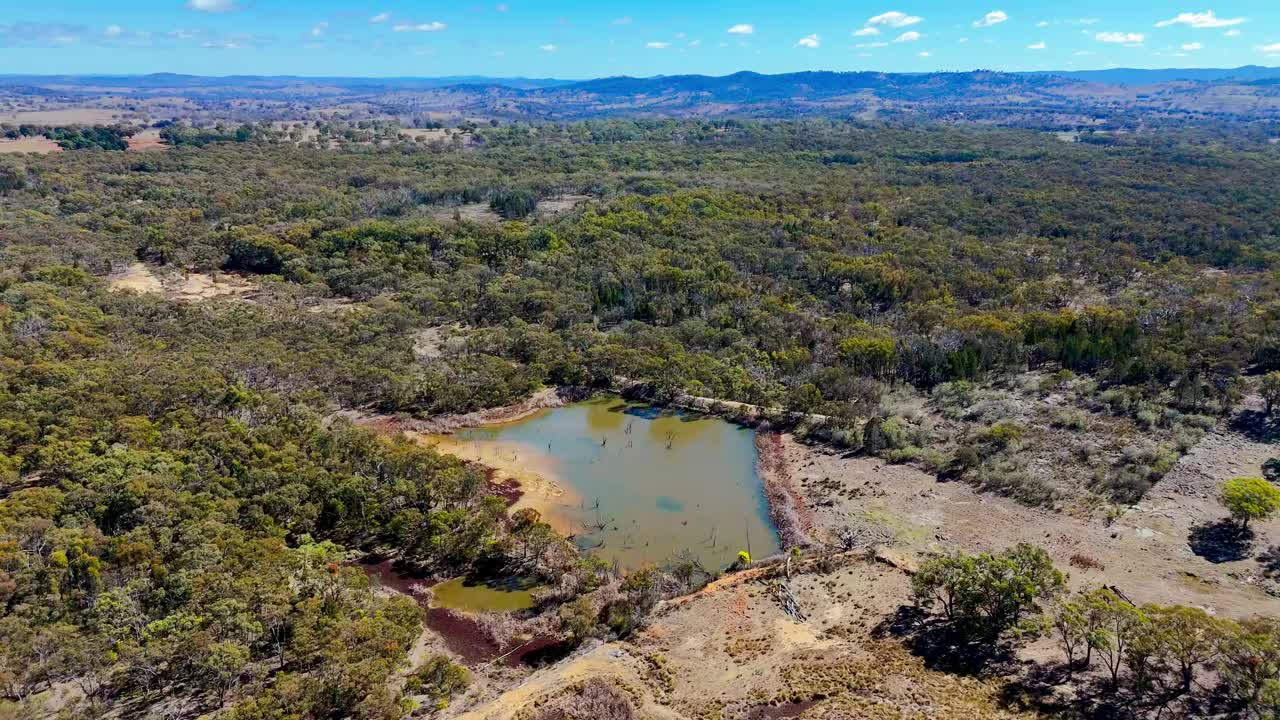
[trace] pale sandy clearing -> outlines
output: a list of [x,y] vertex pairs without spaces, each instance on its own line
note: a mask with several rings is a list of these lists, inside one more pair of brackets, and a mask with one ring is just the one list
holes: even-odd
[[225,273],[206,274],[202,273],[158,274],[150,267],[142,263],[135,263],[110,279],[112,291],[130,291],[143,294],[160,294],[172,300],[187,301],[197,301],[225,296],[243,299],[257,290],[257,285],[239,276]]
[[0,140],[0,154],[32,153],[43,154],[60,152],[64,150],[55,142],[43,137],[25,137],[12,140]]
[[58,125],[83,124],[111,124],[117,121],[118,111],[100,108],[64,108],[66,109],[21,111],[0,115],[0,122],[15,124]]

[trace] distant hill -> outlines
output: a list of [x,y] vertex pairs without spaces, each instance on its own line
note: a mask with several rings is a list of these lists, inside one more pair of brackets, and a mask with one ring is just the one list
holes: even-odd
[[[44,96],[63,107],[97,102],[114,108],[122,94],[143,103],[129,111],[146,117],[251,120],[295,120],[299,118],[439,117],[508,120],[563,120],[616,117],[730,117],[785,118],[811,116],[895,119],[919,118],[1061,129],[1123,127],[1131,123],[1280,119],[1280,68],[1248,66],[1234,69],[1120,69],[1089,71],[1016,72],[988,71],[909,73],[811,71],[771,75],[745,71],[723,76],[687,75],[644,77],[610,77],[576,81],[548,78],[492,78],[483,76],[368,78],[280,76],[207,77],[165,73],[137,76],[95,75],[0,75],[0,94],[26,98]],[[177,96],[192,100],[197,109],[181,108],[163,100]],[[157,110],[146,112],[148,101],[154,101]]]
[[776,75],[742,72],[724,76],[684,75],[643,78],[615,77],[586,81],[563,86],[562,90],[587,92],[604,96],[660,95],[674,93],[695,93],[715,102],[744,102],[778,100],[797,97],[820,98],[870,91],[878,91],[919,96],[934,96],[965,92],[979,85],[1028,86],[1052,82],[1041,78],[1025,79],[1018,75],[983,71],[944,73],[903,73],[811,71]]
[[1022,73],[1028,75],[1050,75],[1090,82],[1098,82],[1112,84],[1141,85],[1180,81],[1217,82],[1229,80],[1248,81],[1280,79],[1280,68],[1271,68],[1253,65],[1230,69],[1197,68],[1185,69],[1141,69],[1123,68],[1081,71],[1051,71]]
[[494,78],[483,76],[450,76],[429,78],[411,77],[372,78],[358,77],[296,76],[203,76],[169,73],[156,73],[143,75],[52,75],[0,74],[0,86],[77,86],[118,87],[141,90],[187,88],[277,88],[293,86],[327,86],[344,88],[423,89],[463,85],[487,85],[517,89],[543,88],[570,84],[575,81],[532,78]]

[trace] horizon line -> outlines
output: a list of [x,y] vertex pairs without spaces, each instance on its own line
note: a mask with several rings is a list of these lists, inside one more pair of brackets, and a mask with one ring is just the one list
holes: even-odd
[[1004,70],[989,68],[917,71],[813,69],[774,73],[761,72],[745,69],[723,74],[711,74],[695,72],[651,75],[631,75],[625,74],[574,78],[546,76],[542,77],[471,74],[431,75],[349,75],[282,73],[272,74],[204,74],[176,72],[163,70],[137,73],[88,72],[50,73],[0,73],[0,79],[23,78],[142,78],[164,76],[210,79],[228,79],[243,78],[266,79],[294,78],[315,80],[330,79],[353,80],[466,80],[554,82],[570,83],[612,79],[636,79],[640,80],[687,77],[722,78],[743,74],[751,74],[766,77],[781,77],[811,73],[850,74],[907,75],[913,76],[943,74],[992,73],[1014,75],[1040,74],[1071,74],[1125,71],[1130,72],[1225,72],[1249,69],[1272,70],[1280,72],[1280,67],[1251,63],[1233,67],[1150,67],[1118,66],[1088,69],[1065,69]]

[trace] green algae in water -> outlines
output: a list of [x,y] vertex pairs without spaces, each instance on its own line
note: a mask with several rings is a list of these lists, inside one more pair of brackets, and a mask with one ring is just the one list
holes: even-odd
[[459,431],[453,440],[473,444],[479,456],[500,454],[528,467],[549,468],[572,500],[539,509],[554,516],[558,527],[572,535],[580,548],[631,569],[646,563],[662,564],[679,555],[690,555],[712,571],[731,565],[740,550],[750,549],[753,557],[765,557],[779,551],[777,534],[771,523],[758,471],[754,431],[711,416],[666,411],[613,398],[603,398],[545,411],[517,422]]
[[531,590],[537,586],[533,581],[519,578],[504,579],[500,584],[494,581],[479,583],[462,578],[457,578],[432,587],[432,606],[442,608],[472,612],[510,612],[531,608],[534,604]]

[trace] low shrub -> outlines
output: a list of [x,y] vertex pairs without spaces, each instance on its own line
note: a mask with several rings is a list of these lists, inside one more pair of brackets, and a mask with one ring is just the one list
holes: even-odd
[[1084,430],[1087,426],[1087,421],[1088,415],[1083,411],[1072,408],[1059,408],[1054,411],[1051,416],[1050,423],[1053,427],[1078,431]]
[[408,676],[404,689],[410,694],[427,696],[436,702],[438,709],[447,706],[449,699],[454,695],[465,690],[471,682],[471,673],[465,667],[455,664],[447,656],[437,655],[432,657]]
[[976,469],[974,480],[982,489],[1006,495],[1025,504],[1033,506],[1050,506],[1056,498],[1056,493],[1044,480],[1029,473],[1017,460],[1004,457],[998,457],[986,460]]

